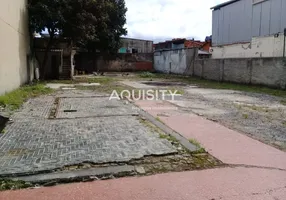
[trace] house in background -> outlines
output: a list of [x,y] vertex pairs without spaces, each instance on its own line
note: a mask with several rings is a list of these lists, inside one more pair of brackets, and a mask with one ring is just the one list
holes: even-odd
[[138,39],[132,38],[126,38],[122,37],[121,40],[122,46],[119,50],[118,53],[152,53],[153,51],[153,41],[147,40]]
[[0,0],[0,18],[1,16],[0,25],[0,87],[0,95],[15,89],[21,85],[30,81],[33,79],[34,70],[30,68],[33,68],[29,64],[31,60],[29,56],[30,51],[29,46],[28,18],[26,6],[26,0]]
[[131,38],[127,38],[121,37],[121,48],[119,49],[117,54],[113,55],[102,55],[99,51],[95,53],[78,51],[75,56],[75,72],[80,72],[80,73],[84,72],[86,74],[90,74],[96,72],[116,72],[153,71],[153,41]]
[[213,12],[212,23],[212,47],[210,51],[212,54],[212,58],[232,58],[255,57],[283,57],[285,48],[284,35],[284,31],[286,27],[286,0],[233,0],[222,4],[212,7]]
[[[62,79],[71,79],[73,76],[74,72],[74,68],[73,61],[76,51],[73,49],[71,40],[66,38],[60,39],[55,37],[54,42],[54,43],[47,55],[47,61],[45,67],[45,76],[44,78],[49,80]],[[35,56],[40,65],[41,64],[43,63],[47,44],[48,44],[49,40],[49,38],[44,36],[45,37],[38,38],[34,38],[34,45],[33,47],[35,52]]]
[[198,50],[198,56],[199,58],[202,54],[204,58],[205,57],[209,57],[210,54],[209,51],[211,44],[211,37],[206,37],[206,39],[204,42],[197,40],[188,40],[185,38],[176,38],[171,40],[167,40],[167,41],[154,44],[155,50],[156,51],[173,50],[189,48],[197,48]]

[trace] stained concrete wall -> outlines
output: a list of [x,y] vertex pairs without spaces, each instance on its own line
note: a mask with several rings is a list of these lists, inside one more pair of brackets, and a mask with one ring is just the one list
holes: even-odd
[[115,57],[111,57],[107,60],[103,60],[99,58],[97,65],[101,71],[118,72],[125,72],[146,71],[153,71],[153,53],[139,53],[135,54],[119,54]]
[[256,84],[260,84],[280,87],[285,89],[286,85],[286,60],[284,59],[280,59],[266,58],[264,59],[253,59],[252,64],[252,72],[251,83]]
[[[137,53],[153,53],[153,41],[145,40],[136,39],[130,38],[121,38],[121,44],[122,42],[121,50],[124,50],[123,54],[124,53],[129,53],[125,51],[128,50],[132,51],[132,49],[137,50]],[[119,53],[121,53],[120,50]],[[131,53],[133,52],[128,52]]]
[[195,49],[178,49],[176,50],[160,51],[156,51],[154,54],[154,69],[159,72],[168,73],[181,74],[192,75],[194,70],[193,66],[194,62],[192,62],[193,58],[197,56],[197,50]]
[[243,59],[225,59],[227,60],[223,60],[223,81],[235,82],[242,83],[250,83],[251,81],[251,60]]
[[195,60],[195,71],[194,75],[203,78],[211,80],[232,82],[250,84],[256,84],[285,89],[286,87],[286,60],[282,58],[257,58],[249,59],[242,58],[238,59],[215,59]]
[[284,35],[285,34],[281,33],[278,35],[274,35],[263,37],[253,37],[250,43],[242,43],[229,45],[212,47],[211,49],[212,57],[213,59],[230,58],[250,58],[271,57],[283,57],[283,46],[286,51],[286,46],[284,47]]
[[[203,72],[201,76],[203,78],[211,80],[220,80],[220,60],[216,60],[210,59],[212,60],[208,60],[208,62],[204,61],[202,72]],[[195,66],[196,68],[196,65]]]
[[32,74],[32,70],[27,67],[28,60],[27,55],[29,51],[28,19],[26,7],[26,0],[1,0],[0,3],[0,45],[0,94],[10,91],[16,88],[30,80],[29,74]]
[[75,56],[75,69],[80,71],[84,71],[87,73],[91,73],[99,71],[112,72],[124,72],[131,71],[129,72],[140,71],[153,71],[153,53],[145,53],[129,54],[131,53],[126,54],[120,53],[116,55],[112,56],[102,56],[97,54],[87,53],[80,53]]

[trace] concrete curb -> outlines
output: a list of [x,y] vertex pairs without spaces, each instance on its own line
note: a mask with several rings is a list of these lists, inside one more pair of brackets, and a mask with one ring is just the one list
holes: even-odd
[[133,102],[129,102],[134,106],[137,107],[139,111],[139,114],[151,123],[159,128],[164,132],[169,135],[175,137],[179,142],[180,143],[187,149],[191,152],[197,152],[199,149],[200,148],[191,143],[184,137],[180,134],[174,131],[174,130],[167,126],[163,123],[155,119],[153,116],[142,109]]
[[98,168],[86,169],[71,171],[65,171],[53,173],[43,174],[28,176],[23,176],[14,178],[11,180],[17,181],[21,180],[22,181],[28,182],[34,184],[41,184],[45,186],[47,186],[54,185],[58,183],[69,182],[86,181],[99,180],[105,177],[111,176],[112,177],[119,177],[129,175],[136,175],[137,173],[141,174],[144,169],[139,168],[139,172],[138,170],[135,166],[125,165],[123,166],[118,166],[104,167]]

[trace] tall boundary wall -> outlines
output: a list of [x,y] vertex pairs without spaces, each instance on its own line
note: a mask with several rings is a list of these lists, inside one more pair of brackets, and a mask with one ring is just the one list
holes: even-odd
[[195,60],[195,69],[192,75],[206,79],[210,80],[231,82],[238,83],[248,84],[263,85],[271,87],[286,89],[286,59],[282,58],[253,58],[249,59],[243,58],[239,58],[237,59],[213,59]]
[[0,44],[1,44],[0,49],[0,95],[4,94],[11,91],[28,82],[33,79],[33,69],[31,69],[29,65],[30,65],[34,62],[32,58],[30,58],[28,23],[28,13],[26,7],[27,0],[0,0]]

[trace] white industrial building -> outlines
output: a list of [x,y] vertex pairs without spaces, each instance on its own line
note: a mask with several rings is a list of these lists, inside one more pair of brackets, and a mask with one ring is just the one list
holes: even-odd
[[210,8],[213,10],[212,29],[212,47],[210,50],[212,54],[212,58],[231,58],[264,57],[281,57],[285,56],[285,36],[284,31],[286,27],[286,0],[233,0]]

